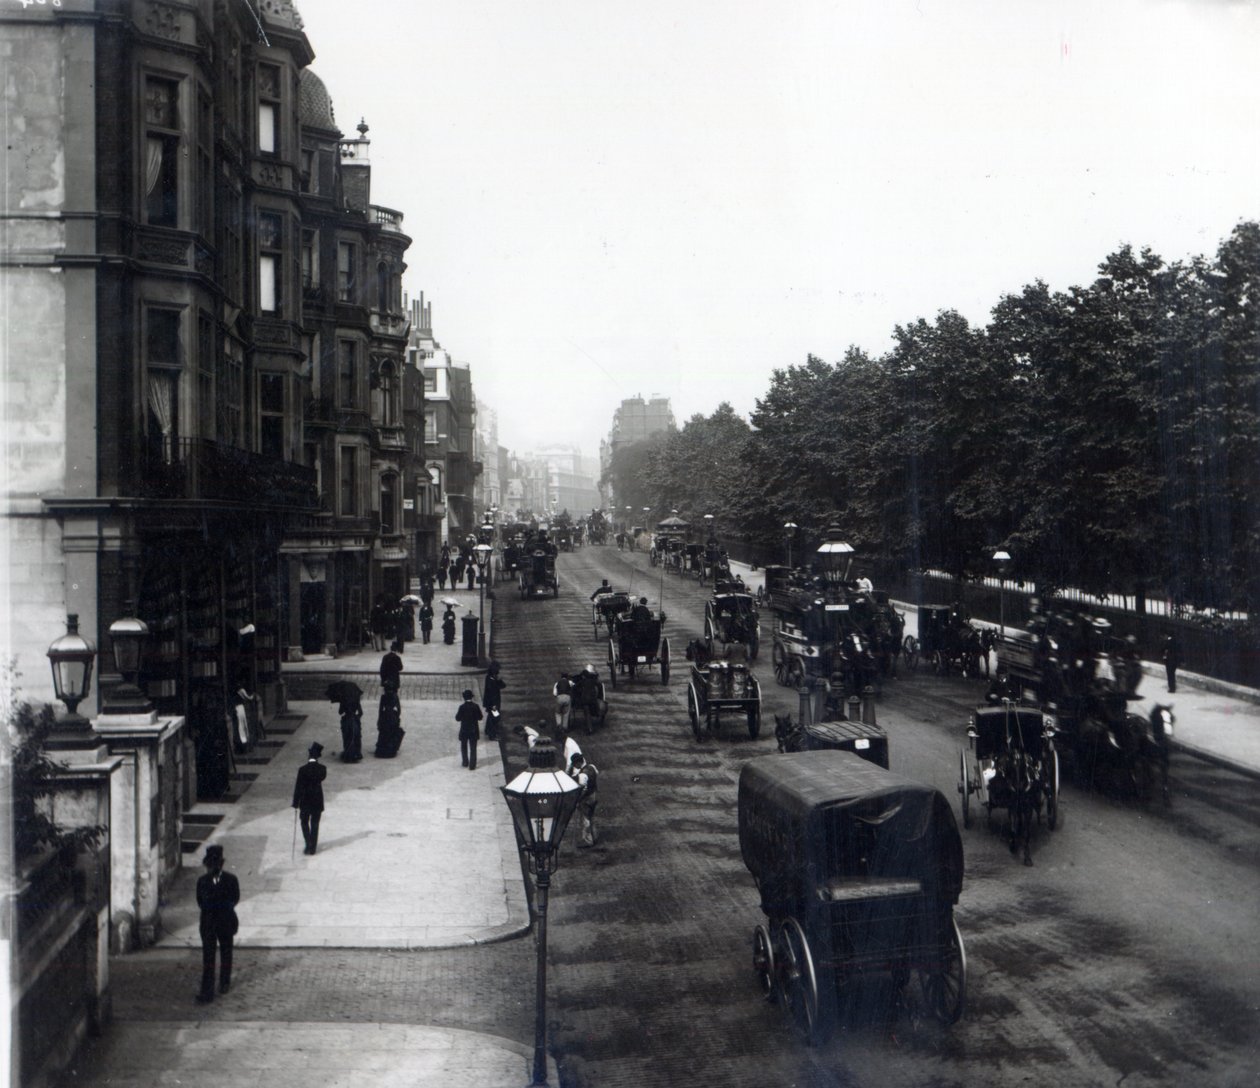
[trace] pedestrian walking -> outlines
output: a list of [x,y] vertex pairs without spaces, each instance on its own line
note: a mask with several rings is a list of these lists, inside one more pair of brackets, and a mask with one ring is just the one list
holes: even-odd
[[1180,643],[1175,633],[1171,633],[1163,640],[1162,657],[1165,666],[1167,682],[1167,692],[1176,693],[1176,673],[1181,663],[1181,648]]
[[369,619],[373,648],[379,652],[385,649],[387,634],[387,623],[388,611],[384,595],[379,594],[372,608]]
[[598,800],[597,794],[599,770],[594,764],[586,760],[583,754],[579,752],[573,756],[569,766],[569,772],[583,789],[578,804],[579,828],[579,847],[590,847],[596,845],[597,837],[594,821]]
[[324,747],[315,741],[308,748],[308,760],[298,771],[295,784],[292,807],[297,808],[305,844],[304,854],[315,855],[318,840],[319,828],[324,808],[323,782],[327,774],[327,768],[318,761]]
[[479,724],[482,718],[482,712],[474,700],[474,693],[470,688],[463,691],[463,701],[455,716],[460,725],[458,735],[460,744],[461,764],[471,770],[476,770],[477,746],[479,735]]
[[555,721],[557,728],[563,729],[567,734],[572,703],[572,684],[567,673],[562,672],[558,680],[553,686],[553,695],[555,703]]
[[361,693],[355,684],[345,684],[339,691],[339,708],[342,743],[341,760],[347,763],[359,762],[362,758],[362,733],[361,724],[362,714]]
[[433,627],[434,612],[430,604],[427,602],[421,605],[419,612],[419,621],[422,640],[422,644],[429,644]]
[[202,979],[196,1002],[203,1004],[213,1001],[216,960],[217,953],[219,972],[219,993],[226,994],[230,989],[233,955],[233,940],[239,925],[235,909],[240,897],[239,883],[235,875],[224,870],[224,853],[222,845],[208,845],[202,859],[207,871],[196,882],[196,897],[200,912],[199,930],[202,944]]
[[401,677],[403,670],[403,662],[401,657],[392,650],[385,653],[381,660],[379,668],[380,679],[383,687],[392,687],[396,692],[400,687]]
[[461,550],[453,559],[451,582],[452,589],[457,589],[463,580],[466,561],[465,556]]
[[437,575],[439,588],[445,589],[451,561],[450,556],[449,546],[443,543],[438,563],[438,570]]
[[378,733],[374,754],[378,758],[394,758],[397,754],[406,731],[401,727],[401,709],[397,684],[384,684],[379,706],[377,727]]
[[446,645],[453,645],[455,640],[455,614],[451,606],[447,606],[442,618],[442,624],[443,640]]
[[404,652],[405,642],[414,638],[414,620],[410,605],[406,603],[400,603],[395,614],[395,635],[399,653]]
[[420,595],[422,604],[426,606],[431,606],[434,595],[434,579],[432,573],[427,573],[421,578]]
[[475,562],[470,561],[467,567],[467,587],[471,592],[475,587],[475,577],[477,572],[477,568]]
[[500,663],[492,660],[489,665],[482,686],[482,706],[486,716],[485,736],[489,740],[497,739],[499,718],[501,713],[501,694],[506,685],[500,675]]

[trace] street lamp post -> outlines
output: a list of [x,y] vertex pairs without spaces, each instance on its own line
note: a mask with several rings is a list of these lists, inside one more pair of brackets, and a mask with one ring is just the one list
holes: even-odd
[[483,542],[476,545],[473,549],[478,567],[479,601],[479,618],[477,650],[479,667],[485,667],[487,662],[484,616],[485,590],[486,572],[488,561],[493,549],[489,544]]
[[49,646],[47,652],[52,672],[55,697],[66,705],[68,711],[46,743],[46,747],[69,749],[83,746],[94,735],[90,721],[78,713],[78,704],[90,694],[91,677],[96,651],[95,644],[78,633],[78,614],[69,614],[66,621],[67,631]]
[[837,525],[832,525],[826,532],[824,542],[816,549],[815,561],[822,570],[827,581],[835,583],[847,581],[848,569],[854,549],[842,537],[842,532]]
[[1000,637],[1004,639],[1004,604],[1005,578],[1004,574],[1005,564],[1012,560],[1010,555],[1005,549],[998,549],[991,558],[998,564],[999,580],[1000,614]]
[[550,879],[557,866],[559,846],[567,824],[576,810],[582,791],[578,783],[564,771],[557,769],[557,752],[550,741],[542,737],[530,748],[528,768],[500,789],[511,811],[519,849],[526,854],[530,870],[536,877],[536,914],[538,922],[536,976],[536,1015],[532,1086],[547,1085],[546,1046],[546,963],[547,911]]
[[792,548],[795,531],[800,527],[796,523],[789,521],[784,524],[786,544],[786,549],[787,565],[789,569],[792,567]]

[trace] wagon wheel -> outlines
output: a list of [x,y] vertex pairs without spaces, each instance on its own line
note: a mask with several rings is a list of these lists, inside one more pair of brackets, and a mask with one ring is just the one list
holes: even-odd
[[762,996],[769,1002],[773,1002],[777,999],[776,984],[776,966],[773,948],[768,931],[765,926],[759,924],[755,928],[753,938],[753,967]]
[[553,598],[558,598],[558,579],[552,582]]
[[1046,820],[1049,830],[1056,830],[1060,822],[1059,807],[1060,777],[1059,760],[1057,751],[1051,748],[1044,774],[1046,778]]
[[608,646],[608,661],[612,686],[615,689],[617,685],[617,678],[619,665],[618,656],[614,641],[610,635]]
[[929,971],[920,971],[919,978],[925,1001],[932,1014],[944,1025],[952,1025],[961,1018],[965,1010],[967,969],[965,948],[956,922],[951,916],[948,923],[948,930],[943,935],[939,964]]
[[747,712],[747,718],[748,730],[750,739],[754,740],[758,738],[761,726],[761,695],[759,685],[753,677],[753,688],[755,699],[754,703],[750,706]]
[[697,742],[702,739],[702,731],[700,725],[699,700],[694,683],[689,681],[687,701],[689,718],[694,737]]
[[806,674],[805,666],[798,657],[793,657],[788,661],[786,685],[797,690],[804,682]]
[[944,676],[948,675],[949,669],[949,664],[948,660],[943,652],[938,650],[933,652],[931,657],[933,672],[937,675]]
[[970,828],[972,824],[971,807],[970,801],[971,787],[967,757],[967,751],[963,750],[960,755],[960,765],[961,769],[960,776],[961,808],[964,828]]
[[670,673],[670,659],[669,644],[668,637],[662,640],[660,651],[660,659],[661,679],[662,685],[668,685]]
[[755,660],[757,656],[759,648],[759,634],[755,626],[750,634],[749,643],[749,656],[750,660]]
[[912,671],[916,671],[919,663],[920,653],[920,642],[912,635],[906,635],[903,642],[903,654],[906,660],[907,667]]
[[789,1012],[810,1046],[816,1045],[823,1040],[824,1033],[820,1011],[820,998],[814,962],[805,933],[796,918],[790,917],[781,926],[779,931],[780,939],[776,964],[779,986]]

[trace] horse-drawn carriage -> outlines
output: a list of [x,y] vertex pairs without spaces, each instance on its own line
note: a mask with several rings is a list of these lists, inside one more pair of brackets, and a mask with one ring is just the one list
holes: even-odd
[[730,580],[731,576],[728,553],[721,548],[716,539],[710,539],[704,546],[703,553],[704,575],[701,579],[702,583],[707,579],[715,583],[725,580]]
[[754,597],[737,583],[718,583],[712,598],[705,605],[704,639],[710,656],[714,656],[720,648],[724,653],[731,644],[741,644],[746,647],[749,660],[756,659],[759,647],[759,616]]
[[683,549],[680,573],[693,576],[703,585],[706,577],[706,569],[704,559],[704,546],[697,543],[686,543]]
[[633,680],[637,673],[659,666],[662,685],[668,685],[670,670],[670,654],[669,639],[662,634],[664,617],[638,618],[628,614],[613,616],[613,625],[608,644],[608,661],[612,686],[616,688],[619,674]]
[[614,592],[597,595],[592,602],[592,622],[595,638],[612,637],[614,626],[614,618],[628,613],[631,607],[631,598],[626,592]]
[[693,664],[688,689],[688,713],[693,733],[697,742],[714,730],[724,712],[739,714],[745,718],[750,739],[758,739],[761,725],[761,696],[759,682],[745,663],[715,660],[700,666]]
[[878,725],[857,719],[825,720],[818,722],[794,722],[790,715],[782,716],[775,714],[775,737],[780,752],[792,752],[830,750],[849,751],[886,769],[889,765],[888,742],[887,734]]
[[811,1044],[823,1041],[835,1020],[868,1004],[873,991],[867,976],[889,978],[897,1004],[924,1011],[948,1026],[963,1015],[966,992],[965,947],[952,913],[962,887],[964,851],[948,800],[937,789],[900,777],[847,751],[815,751],[755,758],[744,765],[739,782],[738,821],[742,857],[757,886],[766,920],[754,928],[751,959],[760,991],[767,1000],[780,1002]]
[[920,606],[918,613],[919,638],[906,637],[904,651],[913,669],[921,658],[930,663],[935,673],[940,675],[958,674],[975,678],[980,674],[982,659],[987,658],[987,647],[981,632],[973,626],[961,604],[947,607]]
[[558,597],[558,580],[555,568],[555,557],[551,552],[536,547],[531,553],[521,558],[518,563],[518,583],[522,600],[551,589],[553,597]]
[[857,600],[848,583],[832,581],[780,566],[765,567],[766,598],[774,618],[772,658],[776,681],[792,688],[816,680],[826,680],[837,695],[858,694],[878,681],[877,662],[854,606]]
[[972,823],[971,807],[973,798],[991,819],[994,807],[1006,809],[1011,852],[1023,849],[1024,864],[1031,865],[1031,830],[1034,819],[1040,821],[1043,811],[1048,828],[1054,831],[1058,827],[1060,772],[1058,755],[1053,742],[1056,722],[1037,707],[1021,706],[1004,699],[1002,705],[977,708],[967,729],[969,748],[961,751],[959,787],[963,825],[968,829]]
[[1127,711],[1128,703],[1137,700],[1142,670],[1131,641],[1115,638],[1107,621],[1063,607],[1033,613],[1028,634],[1009,634],[998,646],[997,677],[993,685],[993,697],[1017,701],[1030,696],[1053,716],[1062,754],[1078,775],[1150,799],[1158,788],[1165,804],[1169,802],[1169,751],[1174,722],[1170,707],[1156,703],[1147,717]]

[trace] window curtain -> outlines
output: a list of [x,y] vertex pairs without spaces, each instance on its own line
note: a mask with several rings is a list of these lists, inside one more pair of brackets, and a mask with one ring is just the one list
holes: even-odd
[[162,450],[164,463],[172,463],[173,398],[174,382],[169,374],[158,371],[150,371],[148,385],[148,396],[149,408],[162,436]]
[[163,158],[164,144],[161,138],[149,136],[146,141],[147,156],[146,165],[146,196],[152,196],[159,180]]

